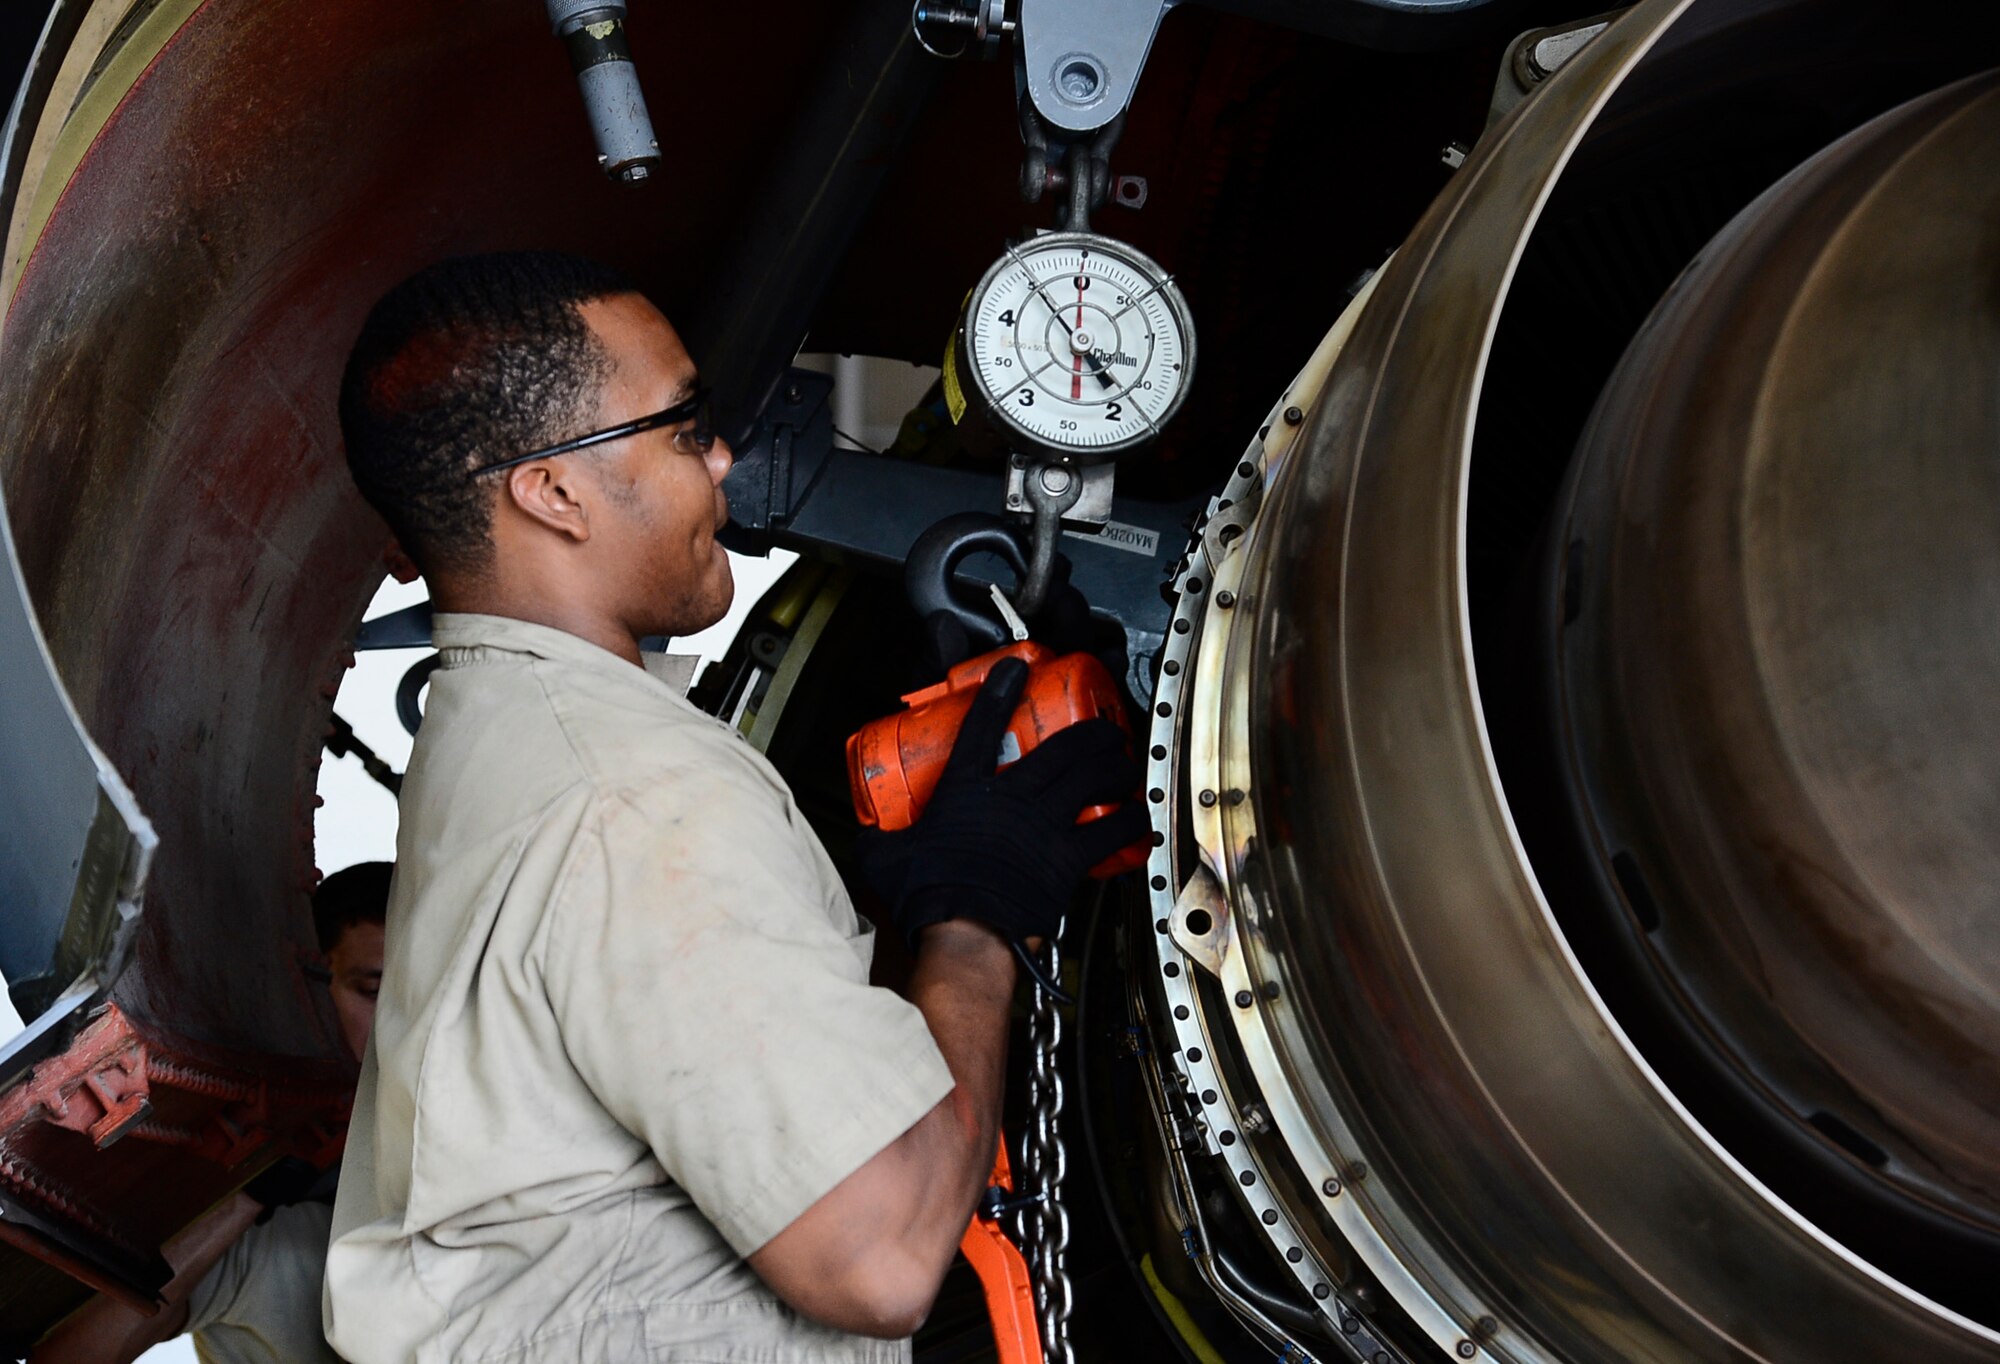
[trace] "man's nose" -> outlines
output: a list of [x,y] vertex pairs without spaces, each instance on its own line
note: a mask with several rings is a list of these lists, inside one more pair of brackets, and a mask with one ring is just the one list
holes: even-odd
[[712,481],[719,486],[733,466],[734,461],[733,450],[727,441],[718,435],[705,455]]

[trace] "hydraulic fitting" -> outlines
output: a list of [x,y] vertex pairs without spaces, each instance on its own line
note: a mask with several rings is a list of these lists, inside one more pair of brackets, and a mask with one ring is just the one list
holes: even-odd
[[659,167],[660,153],[624,30],[625,0],[546,0],[551,25],[567,47],[599,154],[598,160],[608,177],[626,184],[641,184]]

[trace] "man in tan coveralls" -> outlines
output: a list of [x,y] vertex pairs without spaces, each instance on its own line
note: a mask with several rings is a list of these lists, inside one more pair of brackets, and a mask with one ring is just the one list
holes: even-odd
[[1081,808],[1132,789],[1115,727],[1080,728],[995,776],[994,753],[1023,681],[1017,668],[997,670],[923,822],[871,845],[866,859],[917,953],[908,1000],[866,984],[873,941],[780,778],[755,751],[638,666],[641,636],[686,634],[721,617],[733,591],[719,530],[730,449],[709,430],[696,368],[666,318],[613,273],[573,257],[522,253],[444,262],[398,287],[371,313],[342,385],[342,423],[354,476],[430,580],[441,660],[405,783],[385,975],[335,1210],[324,1301],[328,1339],[347,1360],[898,1360],[930,1306],[988,1172],[995,1146],[1013,962],[1007,940],[1048,933],[1087,867],[1142,832],[1136,809],[1079,829]]

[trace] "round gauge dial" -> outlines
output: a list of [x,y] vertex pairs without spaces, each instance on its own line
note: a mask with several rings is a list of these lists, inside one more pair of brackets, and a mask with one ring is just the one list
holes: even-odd
[[958,342],[967,389],[991,409],[1020,449],[1089,463],[1113,458],[1155,439],[1183,401],[1194,369],[1194,333],[1186,301],[1169,277],[1147,256],[1115,240],[1087,233],[1055,233],[1012,247],[989,269],[968,300]]

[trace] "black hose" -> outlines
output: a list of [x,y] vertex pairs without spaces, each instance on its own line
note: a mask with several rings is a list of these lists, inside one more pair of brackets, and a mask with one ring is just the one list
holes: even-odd
[[1256,1283],[1241,1271],[1221,1248],[1210,1244],[1210,1257],[1217,1275],[1231,1291],[1249,1302],[1292,1336],[1316,1340],[1325,1339],[1326,1323],[1319,1313],[1278,1295]]
[[399,681],[396,694],[396,705],[398,717],[408,733],[415,737],[423,717],[419,697],[422,689],[441,662],[440,655],[434,653],[412,665]]

